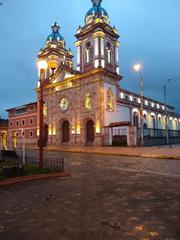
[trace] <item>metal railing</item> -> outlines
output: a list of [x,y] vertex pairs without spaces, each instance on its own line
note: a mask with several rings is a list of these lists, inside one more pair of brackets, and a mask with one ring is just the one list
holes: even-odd
[[[166,130],[164,129],[158,129],[144,128],[144,138],[166,138]],[[169,138],[180,138],[180,130],[168,130],[169,134]],[[140,131],[141,131],[138,127],[138,140],[140,137]]]

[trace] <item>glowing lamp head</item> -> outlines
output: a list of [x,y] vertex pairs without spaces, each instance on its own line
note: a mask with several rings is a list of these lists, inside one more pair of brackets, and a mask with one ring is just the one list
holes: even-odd
[[142,68],[140,64],[135,64],[133,67],[136,72],[139,72],[141,69]]
[[48,66],[47,62],[45,60],[41,60],[37,62],[38,69],[41,70],[46,70]]

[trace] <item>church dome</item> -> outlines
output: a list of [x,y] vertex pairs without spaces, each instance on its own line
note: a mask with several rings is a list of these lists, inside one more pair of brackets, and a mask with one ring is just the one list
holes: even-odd
[[66,42],[65,44],[65,40],[63,36],[59,33],[60,27],[57,23],[56,21],[51,28],[52,28],[52,33],[48,36],[47,41],[47,43],[60,43],[64,45],[65,47]]
[[91,23],[94,19],[98,17],[102,18],[105,22],[109,24],[110,20],[109,22],[109,17],[107,12],[102,6],[101,8],[101,4],[102,0],[92,0],[93,6],[94,7],[90,8],[85,17],[85,23],[87,24]]

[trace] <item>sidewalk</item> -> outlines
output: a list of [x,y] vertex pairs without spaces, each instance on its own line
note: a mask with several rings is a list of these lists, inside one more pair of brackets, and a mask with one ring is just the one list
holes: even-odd
[[[93,146],[89,147],[73,147],[53,146],[44,148],[45,151],[55,151],[66,152],[85,153],[96,154],[117,155],[134,156],[138,156],[152,158],[173,159],[175,159],[180,160],[180,145],[173,145],[171,146],[165,146],[145,147],[94,147]],[[36,147],[31,147],[31,149],[39,149]]]

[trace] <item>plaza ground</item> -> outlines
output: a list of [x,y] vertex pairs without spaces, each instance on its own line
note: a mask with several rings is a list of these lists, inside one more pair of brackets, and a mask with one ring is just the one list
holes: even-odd
[[[180,234],[180,161],[172,160],[162,160],[138,157],[132,157],[83,153],[73,153],[53,151],[45,153],[47,158],[61,156],[65,157],[65,168],[72,173],[72,177],[63,179],[54,179],[32,182],[1,188],[0,189],[0,239],[7,240],[77,240],[149,240],[153,239],[162,240],[180,240]],[[28,154],[33,155],[32,149]]]

